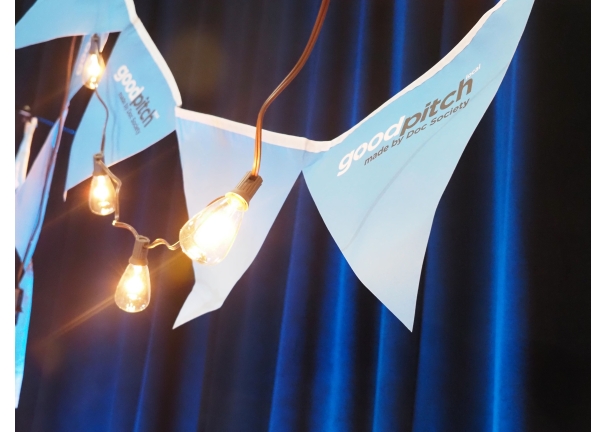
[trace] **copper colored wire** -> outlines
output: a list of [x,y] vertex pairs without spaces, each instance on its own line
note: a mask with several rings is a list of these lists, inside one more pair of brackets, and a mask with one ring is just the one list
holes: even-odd
[[99,94],[97,88],[95,88],[94,92],[98,99],[104,107],[106,115],[104,124],[103,128],[101,145],[100,150],[100,154],[104,154],[105,143],[106,137],[106,130],[108,122],[109,116],[109,111],[107,106]]
[[256,125],[255,145],[255,149],[252,173],[254,177],[258,176],[261,161],[262,127],[264,115],[268,107],[277,97],[294,79],[303,67],[311,53],[318,37],[327,12],[330,0],[322,0],[322,2],[310,37],[304,51],[293,69],[264,102],[259,112]]
[[[112,173],[110,169],[101,161],[99,160],[94,163],[97,163],[116,185],[115,190],[116,196],[116,200],[114,212],[114,219],[111,224],[115,227],[129,230],[136,239],[140,235],[133,226],[127,223],[120,221],[120,215],[119,196],[122,183],[120,179]],[[169,242],[159,237],[146,247],[149,249],[162,245],[166,246],[169,250],[173,251],[179,249],[179,241],[171,245]]]

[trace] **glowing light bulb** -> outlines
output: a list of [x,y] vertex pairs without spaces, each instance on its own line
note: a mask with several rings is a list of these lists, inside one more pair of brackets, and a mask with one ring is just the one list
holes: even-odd
[[107,215],[113,213],[115,209],[116,194],[114,186],[108,175],[95,175],[92,179],[89,195],[89,207],[92,212],[99,215]]
[[91,186],[89,192],[89,207],[92,212],[99,215],[107,215],[113,213],[115,210],[117,197],[113,182],[101,167],[100,163],[103,163],[103,155],[97,153],[94,157],[94,168]]
[[210,265],[217,264],[225,258],[232,246],[241,224],[244,214],[248,209],[249,202],[262,184],[262,177],[248,172],[236,187],[236,188],[212,202],[203,210],[190,219],[182,228],[179,235],[179,242],[184,253],[188,255],[191,259],[202,264]]
[[89,55],[84,64],[82,72],[82,81],[84,86],[93,90],[97,88],[105,67],[104,61],[102,57],[99,53],[99,37],[95,34],[91,39],[91,47],[89,53]]
[[149,271],[147,263],[147,246],[149,243],[149,239],[140,235],[136,240],[134,249],[128,265],[118,284],[114,298],[116,303],[119,308],[127,312],[134,313],[144,310],[149,305],[151,294],[151,287]]
[[124,311],[132,313],[142,311],[149,305],[150,299],[150,279],[148,265],[144,266],[129,264],[121,278],[115,293],[115,301],[118,307]]
[[188,221],[182,228],[179,235],[179,239],[182,250],[192,259],[202,264],[212,265],[221,261],[225,258],[232,246],[240,227],[244,214],[248,208],[248,202],[239,195],[233,192],[229,192],[224,196],[214,201]]

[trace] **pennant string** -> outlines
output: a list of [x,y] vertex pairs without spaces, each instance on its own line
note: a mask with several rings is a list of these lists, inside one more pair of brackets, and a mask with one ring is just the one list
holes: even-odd
[[[17,113],[26,119],[29,119],[35,117],[37,118],[39,122],[48,126],[52,127],[54,124],[54,122],[45,118],[39,116],[35,116],[30,112],[26,110],[28,108],[24,109],[19,109]],[[63,131],[72,135],[75,135],[75,130],[72,129],[67,127],[63,126]]]
[[139,235],[135,228],[129,224],[122,222],[120,222],[119,195],[122,184],[121,180],[111,172],[107,166],[101,161],[96,161],[102,168],[103,170],[111,179],[116,185],[115,192],[116,190],[116,198],[114,214],[114,220],[112,221],[112,225],[118,228],[128,229],[133,234],[136,239]]

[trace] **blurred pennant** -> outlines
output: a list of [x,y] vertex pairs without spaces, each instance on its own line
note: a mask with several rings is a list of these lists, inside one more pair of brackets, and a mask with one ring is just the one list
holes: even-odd
[[[23,290],[19,314],[15,328],[15,405],[17,408],[23,375],[28,331],[31,312],[34,279],[32,258],[40,233],[44,216],[50,188],[50,180],[53,174],[55,165],[54,154],[59,127],[63,126],[62,122],[56,121],[37,156],[31,169],[25,180],[16,191],[15,196],[15,247],[23,264],[24,270],[22,278],[18,282],[19,288]],[[45,182],[48,176],[49,181]]]
[[[55,146],[60,122],[58,120],[53,126],[36,158],[32,167],[24,182],[15,192],[15,213],[16,217],[15,224],[15,247],[25,267],[28,265],[40,233],[41,225],[39,221],[43,220],[50,187],[50,181],[45,185],[48,171],[48,178],[52,178],[54,166],[53,150]],[[32,245],[27,249],[31,240]]]

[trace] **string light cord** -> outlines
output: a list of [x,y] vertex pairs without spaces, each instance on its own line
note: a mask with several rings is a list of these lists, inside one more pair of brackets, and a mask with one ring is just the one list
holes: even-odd
[[180,248],[179,241],[178,241],[172,245],[165,240],[164,239],[158,238],[148,245],[147,248],[150,249],[154,248],[158,246],[162,245],[166,246],[169,250],[173,251],[178,249]]
[[115,227],[129,230],[136,239],[139,235],[135,228],[131,225],[120,221],[119,198],[119,194],[122,184],[121,180],[111,172],[104,162],[104,154],[106,135],[106,130],[109,118],[109,110],[106,104],[99,94],[97,86],[94,90],[95,95],[102,105],[105,111],[106,115],[102,132],[102,136],[99,157],[95,157],[95,163],[99,165],[105,173],[116,185],[116,200],[114,214],[114,219],[111,223]]
[[322,2],[311,34],[303,53],[294,67],[291,71],[271,94],[262,105],[257,118],[255,140],[255,149],[253,165],[251,173],[253,177],[257,177],[259,173],[261,161],[262,139],[262,128],[264,115],[269,106],[286,87],[293,81],[305,64],[311,53],[318,37],[327,12],[330,0],[322,0]]
[[[105,174],[109,176],[111,180],[115,183],[116,200],[115,204],[114,219],[111,224],[115,227],[129,230],[136,239],[140,236],[136,229],[130,224],[120,221],[120,191],[122,184],[121,180],[111,172],[111,171],[105,164],[102,158],[96,158],[95,163],[99,165]],[[179,249],[179,243],[178,241],[172,245],[167,241],[161,238],[158,238],[145,247],[151,249],[161,245],[165,246],[172,251]]]
[[[95,158],[95,163],[99,165],[103,171],[115,184],[116,199],[114,213],[114,220],[112,221],[112,225],[117,228],[128,229],[136,239],[140,236],[136,229],[130,224],[120,221],[120,190],[122,186],[122,182],[107,166],[104,161],[104,153],[106,137],[106,131],[109,118],[109,110],[107,105],[98,92],[98,86],[93,90],[96,96],[104,108],[106,115],[103,128],[101,141],[100,152]],[[165,246],[170,250],[177,250],[179,247],[179,241],[172,245],[167,241],[159,237],[150,244],[146,246],[147,249],[151,249],[161,245]]]
[[100,152],[103,156],[104,152],[106,135],[106,130],[108,122],[109,116],[109,111],[107,106],[99,94],[97,88],[95,88],[94,92],[98,99],[100,101],[104,108],[106,113],[106,116],[103,128]]

